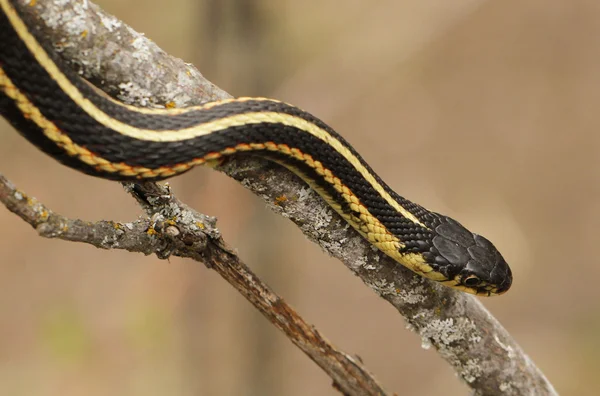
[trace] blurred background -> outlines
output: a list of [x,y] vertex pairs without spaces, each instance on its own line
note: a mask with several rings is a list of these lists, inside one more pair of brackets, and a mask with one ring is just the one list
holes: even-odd
[[[100,5],[152,39],[170,53],[196,65],[206,77],[235,96],[261,95],[295,103],[325,120],[346,136],[389,184],[406,197],[451,216],[494,241],[512,267],[515,279],[512,291],[500,297],[483,300],[562,394],[595,395],[600,387],[600,307],[598,237],[600,214],[600,46],[600,2],[589,0],[455,0],[451,2],[414,0],[276,0],[97,0]],[[21,220],[0,207],[0,394],[18,395],[335,395],[330,379],[218,276],[197,263],[174,258],[169,261],[41,238]],[[379,298],[340,263],[326,256],[290,223],[265,209],[258,199],[221,174],[202,168],[171,181],[175,194],[199,210],[218,217],[221,231],[251,268],[342,350],[359,355],[388,390],[408,395],[465,395],[468,390],[434,351],[421,349],[421,341],[391,306]],[[131,221],[141,212],[118,184],[86,177],[61,166],[34,149],[0,119],[0,171],[27,192],[63,215],[90,220]]]

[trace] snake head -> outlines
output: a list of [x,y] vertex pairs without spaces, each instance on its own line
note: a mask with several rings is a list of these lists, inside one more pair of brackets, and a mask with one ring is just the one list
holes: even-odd
[[510,268],[502,256],[490,241],[480,235],[472,233],[455,220],[444,216],[439,216],[440,224],[436,226],[431,252],[434,256],[434,261],[438,267],[438,271],[445,275],[447,279],[444,283],[450,286],[472,294],[488,296],[502,294],[510,288],[512,281],[512,274]]

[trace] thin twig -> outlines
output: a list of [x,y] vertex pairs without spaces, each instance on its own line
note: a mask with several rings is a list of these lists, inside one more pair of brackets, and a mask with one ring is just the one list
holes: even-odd
[[[434,346],[441,356],[448,361],[458,374],[478,395],[500,395],[556,394],[552,386],[507,332],[482,305],[477,298],[445,288],[415,275],[375,250],[348,226],[313,193],[294,176],[285,170],[263,161],[245,158],[232,160],[218,169],[238,181],[265,200],[268,207],[293,221],[312,240],[320,245],[326,252],[339,259],[371,288],[395,307],[422,338],[423,342]],[[144,106],[171,103],[181,107],[230,96],[202,77],[196,69],[167,55],[153,43],[115,18],[105,13],[91,2],[62,1],[37,2],[32,8],[29,2],[19,4],[19,8],[30,22],[38,27],[64,58],[77,66],[85,77],[98,84],[100,88],[126,102]]]
[[336,387],[349,395],[386,395],[382,388],[359,360],[341,351],[330,343],[312,326],[307,323],[288,304],[257,277],[224,242],[215,227],[215,219],[199,213],[188,207],[172,195],[168,187],[152,183],[136,184],[127,184],[126,188],[135,196],[149,214],[149,218],[125,223],[118,223],[110,221],[88,222],[76,219],[70,219],[55,212],[18,189],[0,173],[0,201],[11,211],[35,228],[40,236],[90,244],[98,248],[109,249],[119,249],[167,258],[172,255],[196,260],[215,270],[243,295],[297,346],[322,368],[333,380]]

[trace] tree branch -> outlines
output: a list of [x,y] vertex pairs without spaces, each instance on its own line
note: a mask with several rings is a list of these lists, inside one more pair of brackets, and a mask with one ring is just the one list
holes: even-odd
[[[295,176],[283,169],[261,160],[245,158],[230,160],[218,170],[237,180],[264,200],[268,207],[293,221],[309,239],[317,243],[329,254],[339,259],[367,285],[395,307],[427,345],[432,345],[476,394],[495,395],[557,394],[550,383],[505,330],[475,297],[454,291],[417,276],[371,247]],[[31,24],[37,26],[65,59],[80,69],[83,75],[108,93],[125,102],[144,106],[172,104],[182,107],[230,96],[206,80],[195,68],[167,55],[153,43],[120,21],[105,13],[92,3],[61,0],[40,2],[19,2],[18,6]],[[223,250],[204,257],[205,262],[218,269],[220,260],[232,257],[222,245]],[[264,306],[271,314],[274,305],[265,301],[260,302],[245,294],[265,315]],[[240,283],[253,283],[257,279],[245,269],[245,275],[239,278]],[[176,246],[174,252],[185,252],[182,246]],[[301,325],[302,333],[311,329]],[[296,345],[303,346],[292,338]],[[353,393],[342,387],[344,392]]]

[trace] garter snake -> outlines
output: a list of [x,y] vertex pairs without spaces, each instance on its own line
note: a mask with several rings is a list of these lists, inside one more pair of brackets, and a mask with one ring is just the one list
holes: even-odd
[[113,180],[162,180],[184,172],[195,166],[214,162],[231,155],[256,155],[281,164],[300,176],[337,212],[371,244],[417,274],[462,291],[483,296],[500,294],[509,289],[512,279],[510,268],[492,243],[480,235],[471,232],[451,218],[428,210],[400,196],[384,183],[348,142],[326,124],[314,116],[286,103],[264,98],[237,98],[186,108],[157,109],[139,108],[123,104],[98,92],[61,61],[46,43],[24,21],[9,0],[0,0],[0,113],[29,141],[61,163],[90,175]]

